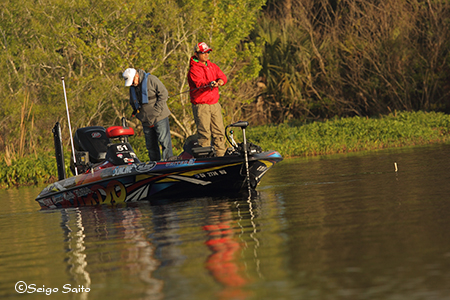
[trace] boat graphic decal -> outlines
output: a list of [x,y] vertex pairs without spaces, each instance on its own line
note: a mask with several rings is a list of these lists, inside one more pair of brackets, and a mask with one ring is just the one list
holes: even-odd
[[154,177],[156,175],[152,174],[147,174],[143,175],[136,175],[136,182],[142,181],[142,180]]
[[81,197],[81,199],[77,199],[78,201],[82,200],[84,205],[95,205],[101,203],[111,203],[124,202],[126,198],[127,194],[126,190],[124,186],[120,181],[116,180],[111,180],[113,181],[108,182],[107,186],[105,187],[100,184],[97,184],[90,187],[91,192],[85,197]]
[[208,181],[199,180],[195,178],[184,176],[182,176],[186,174],[179,174],[181,175],[173,174],[153,174],[149,175],[140,175],[136,176],[136,181],[140,184],[145,183],[145,184],[149,182],[155,180],[154,184],[158,183],[183,181],[201,185],[207,185],[211,183],[212,182]]
[[112,176],[117,176],[129,174],[133,172],[135,168],[135,165],[131,165],[127,166],[119,166],[115,167],[112,173]]
[[182,176],[176,175],[169,175],[168,177],[176,179],[183,181],[189,182],[194,184],[205,185],[211,184],[211,181],[206,181],[193,178],[189,177]]
[[146,163],[137,164],[135,170],[135,171],[141,173],[145,173],[154,169],[157,164],[156,162],[148,162]]
[[272,167],[274,163],[271,161],[265,160],[261,160],[260,162],[259,160],[258,169],[257,167],[256,171],[261,172],[265,172]]
[[129,174],[135,172],[141,173],[145,173],[150,171],[155,168],[156,164],[156,162],[147,162],[149,163],[135,164],[122,166],[118,166],[113,169],[111,176],[117,176]]
[[127,192],[129,193],[142,186],[145,185],[149,184],[150,182],[159,180],[169,175],[170,174],[161,174],[149,173],[151,174],[141,175],[136,175],[135,178],[135,183],[127,188]]
[[75,183],[78,187],[78,185],[82,185],[90,183],[97,182],[105,178],[106,178],[104,172],[111,172],[111,170],[106,169],[99,172],[89,173],[76,176],[75,179]]
[[173,182],[178,182],[180,181],[174,178],[169,178],[172,176],[168,176],[168,177],[158,180],[158,182],[156,183],[160,184],[158,183]]
[[179,175],[189,176],[193,176],[201,173],[205,173],[221,169],[223,169],[234,166],[242,164],[242,162],[239,162],[237,163],[225,165],[221,165],[219,166],[206,169],[195,170],[182,173]]
[[190,160],[174,161],[172,162],[168,162],[164,165],[167,167],[175,167],[183,165],[194,165],[196,159],[188,159]]
[[146,198],[148,196],[149,186],[150,185],[145,185],[135,190],[127,197],[126,202],[131,202],[138,201],[138,200]]
[[280,153],[276,151],[273,151],[269,153],[268,156],[271,157],[278,158],[282,158],[281,154]]

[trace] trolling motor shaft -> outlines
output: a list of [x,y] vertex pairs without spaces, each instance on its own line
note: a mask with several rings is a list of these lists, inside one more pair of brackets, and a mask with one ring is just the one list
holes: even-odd
[[249,192],[250,190],[250,176],[249,172],[248,153],[247,144],[245,130],[249,125],[249,122],[247,121],[239,121],[237,122],[236,122],[227,126],[226,129],[229,127],[239,127],[242,129],[243,137],[243,142],[244,154],[246,173],[246,180],[248,184]]

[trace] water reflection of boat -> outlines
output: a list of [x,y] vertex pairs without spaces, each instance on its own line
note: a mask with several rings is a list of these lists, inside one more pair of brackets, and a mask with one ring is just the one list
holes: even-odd
[[247,299],[255,296],[250,287],[256,276],[260,276],[259,267],[257,229],[256,215],[260,213],[254,199],[236,198],[217,198],[203,197],[195,200],[164,205],[151,205],[145,202],[136,203],[125,207],[110,207],[104,206],[61,209],[61,227],[64,231],[65,259],[72,286],[90,288],[90,292],[80,295],[80,299],[92,298],[96,295],[114,291],[117,299],[155,299],[172,298],[180,293],[186,293],[186,286],[191,288],[187,293],[194,298],[206,290],[213,292],[217,299]]
[[[132,207],[116,210],[106,210],[91,208],[61,209],[62,219],[61,226],[64,232],[67,256],[68,271],[76,287],[83,287],[83,292],[79,294],[81,299],[88,299],[90,294],[95,294],[101,285],[99,279],[103,282],[103,278],[112,275],[121,277],[125,275],[113,273],[119,267],[126,276],[131,278],[135,277],[139,279],[133,292],[142,299],[162,299],[164,282],[154,277],[153,273],[159,268],[160,262],[155,257],[155,248],[146,235],[145,220],[139,208]],[[97,276],[91,275],[88,271],[89,267]],[[112,242],[113,247],[104,246]]]
[[[186,143],[182,154],[167,161],[151,162],[140,162],[126,138],[134,134],[133,129],[123,126],[114,126],[107,129],[98,126],[81,128],[77,130],[75,137],[74,162],[72,168],[76,176],[65,178],[63,155],[60,143],[60,127],[54,127],[56,156],[62,158],[57,160],[59,181],[49,185],[39,194],[36,200],[42,208],[51,208],[96,205],[103,203],[137,202],[142,200],[177,199],[181,198],[236,194],[249,190],[254,190],[265,173],[276,163],[283,159],[277,151],[269,151],[263,152],[260,147],[246,141],[245,130],[249,123],[241,121],[228,126],[241,128],[243,133],[243,142],[238,144],[227,135],[228,140],[232,146],[224,157],[216,157],[212,147],[196,147],[194,140]],[[121,143],[111,143],[111,139],[119,139]]]
[[87,264],[85,250],[85,235],[82,216],[79,211],[73,212],[73,218],[66,210],[62,210],[61,218],[62,218],[61,226],[64,232],[66,245],[66,250],[68,257],[67,262],[69,266],[68,270],[73,280],[78,286],[83,288],[80,294],[80,300],[88,299],[88,295],[91,285],[91,280],[90,275],[86,268]]

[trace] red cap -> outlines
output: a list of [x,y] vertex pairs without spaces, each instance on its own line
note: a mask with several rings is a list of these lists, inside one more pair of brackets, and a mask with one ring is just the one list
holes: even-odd
[[197,44],[194,49],[195,52],[206,53],[204,52],[212,51],[212,50],[205,42],[201,42]]

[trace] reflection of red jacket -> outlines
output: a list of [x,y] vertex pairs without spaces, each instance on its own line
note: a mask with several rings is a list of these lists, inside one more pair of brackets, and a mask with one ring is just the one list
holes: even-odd
[[[218,102],[219,98],[219,88],[210,88],[209,85],[212,81],[216,81],[221,78],[224,82],[224,85],[227,81],[227,78],[218,66],[208,60],[207,66],[200,62],[194,60],[194,55],[190,60],[190,68],[188,74],[188,80],[191,91],[190,93],[191,103],[196,104],[214,104]],[[209,86],[205,88],[195,89],[204,86]]]

